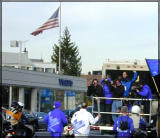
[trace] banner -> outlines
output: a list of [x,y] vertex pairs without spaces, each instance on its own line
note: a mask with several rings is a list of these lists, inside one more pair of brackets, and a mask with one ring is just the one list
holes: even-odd
[[147,64],[151,73],[153,77],[159,74],[160,74],[160,60],[156,59],[146,59]]

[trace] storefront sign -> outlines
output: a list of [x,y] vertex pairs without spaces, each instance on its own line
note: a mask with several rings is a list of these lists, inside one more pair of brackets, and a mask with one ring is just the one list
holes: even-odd
[[74,83],[70,80],[59,79],[59,85],[64,86],[70,86],[70,88],[73,84]]

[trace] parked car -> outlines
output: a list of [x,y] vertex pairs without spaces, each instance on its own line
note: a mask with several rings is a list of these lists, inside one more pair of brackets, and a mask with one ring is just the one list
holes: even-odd
[[42,112],[33,112],[32,114],[38,118],[39,119],[43,119],[47,114],[48,113]]
[[38,122],[38,118],[32,114],[28,112],[24,112],[24,114],[27,120],[28,121],[24,123],[28,123],[32,125],[34,129],[34,130],[38,130],[39,126]]
[[37,116],[38,122],[38,129],[41,130],[46,130],[47,128],[47,126],[43,119],[44,119],[44,118],[47,114],[48,113],[40,112],[34,112],[32,113],[36,118]]
[[62,110],[64,113],[68,121],[69,124],[71,120],[71,119],[70,115],[73,110]]

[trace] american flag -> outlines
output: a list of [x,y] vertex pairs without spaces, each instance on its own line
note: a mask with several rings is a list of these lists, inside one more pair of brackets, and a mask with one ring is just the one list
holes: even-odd
[[41,33],[45,30],[51,29],[52,28],[59,27],[59,19],[58,21],[59,15],[59,7],[50,18],[40,27],[30,34],[35,36]]

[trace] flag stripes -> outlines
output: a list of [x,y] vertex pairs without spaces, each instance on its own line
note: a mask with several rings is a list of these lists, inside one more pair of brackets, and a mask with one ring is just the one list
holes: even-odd
[[35,36],[41,33],[45,30],[51,29],[52,28],[59,27],[59,7],[50,18],[40,27],[30,34]]

